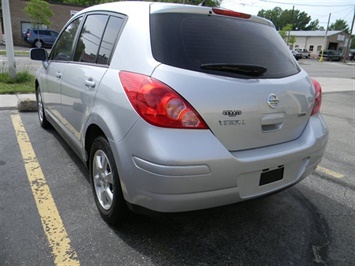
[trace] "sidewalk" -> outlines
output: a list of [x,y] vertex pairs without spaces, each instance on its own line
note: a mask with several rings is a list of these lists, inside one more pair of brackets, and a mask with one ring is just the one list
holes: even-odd
[[[36,98],[34,94],[25,94],[1,95],[0,93],[0,110],[14,110],[18,109],[20,111],[33,111],[33,107],[32,109],[31,106],[35,105]],[[317,81],[321,84],[323,93],[341,92],[348,91],[355,91],[355,79],[336,78],[314,77]]]

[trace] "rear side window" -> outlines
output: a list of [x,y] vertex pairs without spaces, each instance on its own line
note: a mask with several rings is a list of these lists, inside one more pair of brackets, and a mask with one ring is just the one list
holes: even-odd
[[97,14],[88,16],[81,31],[74,57],[74,61],[89,63],[96,63],[98,51],[106,24],[107,23],[108,15]]
[[41,35],[50,35],[50,32],[45,30],[40,30],[39,33]]
[[119,32],[123,22],[123,20],[124,19],[112,16],[109,19],[103,38],[101,44],[101,46],[99,51],[97,63],[100,64],[104,64],[104,65],[108,64]]
[[174,13],[167,13],[163,14],[152,14],[150,18],[152,54],[157,61],[176,67],[213,74],[243,78],[250,78],[252,77],[230,71],[225,71],[206,69],[201,67],[206,64],[241,65],[247,65],[260,66],[267,71],[257,78],[280,78],[296,74],[300,71],[292,55],[282,39],[276,31],[272,27],[259,23],[252,22],[245,20],[219,16],[213,16],[197,14]]

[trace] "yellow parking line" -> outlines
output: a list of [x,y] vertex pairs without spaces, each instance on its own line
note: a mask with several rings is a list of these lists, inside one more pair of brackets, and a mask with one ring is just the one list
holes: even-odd
[[11,116],[13,125],[16,133],[17,139],[24,162],[25,168],[41,220],[43,228],[48,240],[54,256],[54,261],[56,265],[80,265],[76,252],[70,247],[70,241],[51,193],[35,154],[28,136],[21,120],[20,116],[17,112],[11,113]]
[[323,173],[339,179],[339,178],[343,178],[344,176],[344,175],[331,170],[325,168],[320,166],[318,166],[316,170]]

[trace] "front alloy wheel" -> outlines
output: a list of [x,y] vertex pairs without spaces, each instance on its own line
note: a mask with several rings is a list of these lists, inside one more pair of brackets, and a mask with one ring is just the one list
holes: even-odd
[[42,96],[39,85],[36,90],[37,108],[38,116],[40,124],[42,128],[48,128],[51,126],[46,118],[46,114],[45,116],[43,101]]

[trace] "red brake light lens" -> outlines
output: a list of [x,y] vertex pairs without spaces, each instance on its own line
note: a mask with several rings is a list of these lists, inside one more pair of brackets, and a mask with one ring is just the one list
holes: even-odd
[[189,103],[171,88],[165,84],[148,76],[136,73],[121,71],[119,73],[119,77],[126,93],[132,105],[142,118],[149,123],[159,127],[176,128],[209,129],[208,127],[200,116]]
[[212,8],[213,12],[216,14],[221,15],[234,17],[248,19],[252,16],[251,15],[243,13],[230,10],[216,8]]
[[321,105],[322,99],[322,91],[321,86],[319,82],[313,79],[312,78],[312,82],[315,88],[315,100],[313,108],[311,114],[311,116],[319,112],[320,112]]

